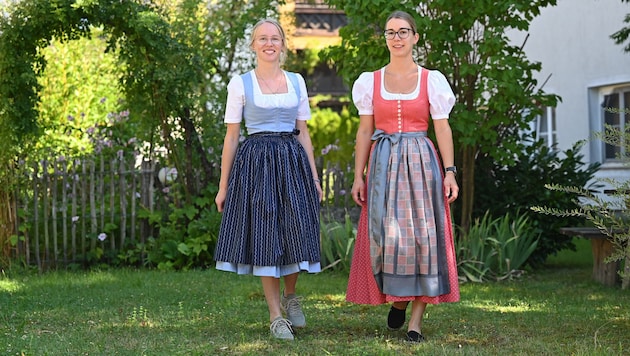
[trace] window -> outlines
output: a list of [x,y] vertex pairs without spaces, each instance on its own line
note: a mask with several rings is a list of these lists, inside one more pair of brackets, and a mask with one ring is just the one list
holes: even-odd
[[536,117],[536,125],[535,130],[537,138],[542,139],[548,147],[553,148],[557,144],[556,121],[556,112],[555,107],[546,107],[542,109],[542,114]]
[[[622,131],[630,130],[630,87],[624,87],[603,96],[602,111],[603,122],[607,125],[611,126]],[[624,144],[618,145],[605,144],[605,161],[611,161],[618,160],[619,155],[625,155]]]

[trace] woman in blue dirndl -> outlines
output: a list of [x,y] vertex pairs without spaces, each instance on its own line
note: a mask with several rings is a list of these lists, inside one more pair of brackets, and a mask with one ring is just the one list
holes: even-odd
[[[300,271],[315,273],[320,271],[319,216],[319,205],[322,195],[320,184],[315,165],[313,150],[306,122],[311,117],[305,81],[299,74],[283,71],[280,67],[286,46],[284,31],[276,20],[265,19],[254,25],[250,46],[256,52],[257,64],[255,70],[233,77],[228,85],[227,105],[224,120],[227,126],[222,155],[220,184],[216,199],[218,210],[223,214],[215,253],[216,267],[220,270],[260,276],[270,316],[272,336],[281,339],[294,339],[293,328],[305,326],[306,322],[300,303],[300,298],[295,295],[296,284]],[[240,123],[244,119],[248,137],[240,144]],[[280,288],[280,278],[284,279],[284,292]]]

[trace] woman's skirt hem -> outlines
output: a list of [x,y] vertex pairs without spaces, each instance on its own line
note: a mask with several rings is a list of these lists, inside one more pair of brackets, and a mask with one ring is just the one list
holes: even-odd
[[256,266],[248,264],[238,264],[221,261],[216,261],[216,268],[219,270],[236,273],[240,275],[251,275],[263,277],[273,277],[278,278],[303,271],[309,273],[316,273],[321,272],[321,266],[320,262],[303,261],[298,263],[280,266]]

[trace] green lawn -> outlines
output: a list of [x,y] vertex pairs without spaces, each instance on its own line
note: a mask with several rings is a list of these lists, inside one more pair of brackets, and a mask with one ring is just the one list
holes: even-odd
[[578,252],[565,252],[551,259],[547,268],[525,274],[520,280],[481,284],[462,284],[462,302],[428,307],[423,331],[428,341],[418,345],[403,342],[404,331],[390,332],[384,327],[388,306],[361,306],[344,302],[347,275],[339,273],[326,273],[301,276],[299,286],[308,320],[307,328],[298,331],[295,342],[280,341],[269,338],[267,311],[258,279],[211,270],[180,272],[167,272],[136,270],[106,270],[87,272],[55,272],[42,275],[6,275],[0,278],[0,354],[5,355],[418,355],[618,355],[630,353],[630,292],[599,285],[591,280],[590,246],[580,243]]
[[590,240],[582,238],[574,238],[574,242],[576,246],[576,251],[565,250],[560,252],[557,256],[550,256],[547,261],[547,266],[551,268],[558,267],[562,268],[563,267],[569,268],[574,267],[578,268],[583,267],[592,267],[592,260],[593,260]]

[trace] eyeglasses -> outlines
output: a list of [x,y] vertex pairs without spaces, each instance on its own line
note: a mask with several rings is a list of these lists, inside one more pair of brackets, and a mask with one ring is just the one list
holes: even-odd
[[282,43],[283,39],[279,37],[272,37],[270,38],[262,36],[260,37],[259,37],[255,40],[258,44],[263,45],[267,44],[269,41],[273,44],[271,45],[278,45]]
[[387,40],[392,40],[394,39],[396,35],[398,35],[400,39],[404,39],[408,38],[410,34],[414,33],[415,34],[414,30],[410,28],[402,28],[397,31],[391,30],[392,29],[384,31],[384,35]]

